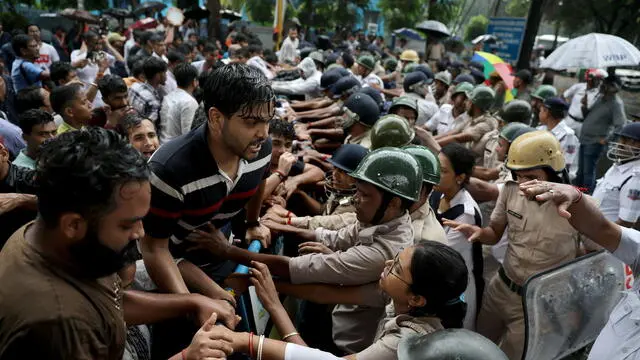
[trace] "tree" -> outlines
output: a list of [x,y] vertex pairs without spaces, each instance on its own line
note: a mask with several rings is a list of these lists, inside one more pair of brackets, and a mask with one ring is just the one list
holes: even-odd
[[408,1],[404,0],[380,0],[378,7],[380,8],[385,19],[385,25],[388,31],[392,31],[399,28],[407,27],[411,28],[418,22],[422,20],[426,6],[425,1],[423,0]]
[[486,33],[489,21],[484,15],[478,15],[471,18],[465,30],[464,41],[470,41],[476,37],[482,35]]

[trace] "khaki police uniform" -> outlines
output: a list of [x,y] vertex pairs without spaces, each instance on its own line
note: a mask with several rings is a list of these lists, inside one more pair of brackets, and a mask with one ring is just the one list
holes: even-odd
[[499,144],[499,131],[497,128],[487,133],[486,137],[487,139],[483,155],[483,167],[490,169],[498,168],[502,162],[498,160],[497,148]]
[[372,131],[368,130],[362,134],[358,136],[353,137],[355,136],[349,135],[347,136],[344,141],[345,144],[355,144],[360,145],[368,149],[372,148],[371,147],[371,132]]
[[640,216],[640,159],[621,164],[615,164],[610,167],[602,178],[597,180],[597,184],[592,197],[599,203],[599,207],[604,216],[609,220],[614,222],[620,219],[626,222],[635,223]]
[[566,219],[558,216],[556,206],[550,202],[540,203],[529,200],[519,189],[519,185],[512,180],[504,185],[491,218],[493,224],[508,225],[508,245],[502,268],[497,275],[493,277],[485,293],[477,325],[478,332],[499,344],[501,348],[510,359],[519,360],[522,355],[524,343],[524,315],[522,306],[521,287],[530,276],[574,259],[577,254],[579,235]]
[[484,114],[476,118],[472,119],[461,132],[472,136],[472,141],[466,143],[466,147],[473,151],[478,159],[482,161],[486,144],[488,140],[488,137],[492,131],[497,129],[499,125],[498,120],[488,114]]
[[352,203],[352,195],[339,197],[332,193],[325,204],[323,215],[317,216],[308,216],[291,218],[290,225],[300,228],[316,230],[314,229],[321,227],[330,230],[338,230],[346,226],[357,222],[357,218],[355,212],[355,208]]
[[[579,140],[575,133],[575,131],[568,126],[565,120],[561,120],[554,128],[550,130],[559,142],[564,156],[566,167],[571,179],[575,179],[578,169],[578,155],[580,144]],[[537,128],[539,130],[548,130],[548,128],[544,125]]]
[[[311,254],[292,258],[289,263],[290,279],[293,284],[318,283],[349,285],[361,285],[378,281],[388,259],[392,260],[399,251],[414,244],[414,236],[410,217],[408,213],[383,224],[364,228],[359,222],[350,225],[336,231],[319,228],[315,230],[316,240],[336,252],[329,254]],[[333,311],[333,338],[336,345],[341,349],[349,353],[356,353],[371,345],[374,339],[376,326],[384,314],[384,307],[337,305]]]
[[428,201],[419,208],[410,214],[414,233],[414,241],[415,243],[426,240],[436,241],[447,245],[447,237],[443,228],[438,221],[433,210]]

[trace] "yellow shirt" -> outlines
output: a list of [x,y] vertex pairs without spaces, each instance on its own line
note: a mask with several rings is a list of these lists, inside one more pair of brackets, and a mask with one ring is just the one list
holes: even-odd
[[74,131],[78,130],[67,123],[63,121],[57,130],[57,135],[59,135],[65,132],[70,131]]

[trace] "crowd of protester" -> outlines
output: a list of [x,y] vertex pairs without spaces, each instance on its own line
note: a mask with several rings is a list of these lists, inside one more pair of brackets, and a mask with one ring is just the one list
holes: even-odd
[[[497,72],[486,76],[482,64],[449,60],[440,42],[429,47],[426,54],[407,48],[403,41],[393,50],[380,38],[350,35],[324,50],[305,40],[298,26],[289,28],[278,52],[268,49],[245,28],[232,30],[224,42],[201,38],[187,26],[100,35],[94,28],[73,35],[56,30],[52,45],[42,41],[38,25],[32,25],[0,34],[3,71],[0,78],[0,244],[0,358],[95,359],[202,359],[241,356],[258,359],[398,359],[400,343],[415,335],[434,338],[445,329],[467,329],[450,333],[468,341],[452,343],[439,339],[448,353],[474,351],[493,359],[521,359],[525,344],[525,316],[522,303],[523,285],[532,276],[603,248],[635,267],[640,235],[633,230],[640,215],[640,125],[627,122],[617,77],[601,69],[588,69],[574,86],[562,92],[548,84],[537,84],[530,70],[518,69],[511,90]],[[240,326],[236,298],[252,284],[278,335],[258,336]],[[595,360],[618,346],[608,324],[591,355]],[[428,359],[428,345],[417,343],[406,345],[412,359]],[[596,167],[604,153],[614,163],[597,182]],[[638,304],[615,321],[637,320]],[[250,266],[249,276],[232,274],[237,264]],[[246,249],[252,239],[263,243],[260,254]]]

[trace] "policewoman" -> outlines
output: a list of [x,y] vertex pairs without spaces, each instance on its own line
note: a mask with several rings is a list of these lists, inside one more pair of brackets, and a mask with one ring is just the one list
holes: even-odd
[[552,134],[546,131],[533,131],[520,136],[511,144],[507,158],[507,168],[513,172],[515,181],[508,181],[501,191],[488,227],[482,228],[477,226],[446,221],[445,224],[467,235],[470,241],[491,245],[496,244],[506,230],[508,235],[508,247],[502,266],[487,287],[478,318],[477,331],[497,343],[511,360],[521,360],[525,340],[524,315],[522,304],[522,286],[530,276],[559,265],[576,257],[578,249],[578,233],[565,218],[559,217],[555,205],[548,203],[538,203],[527,198],[519,189],[519,184],[531,180],[539,180],[560,183],[568,183],[563,154],[559,143]]

